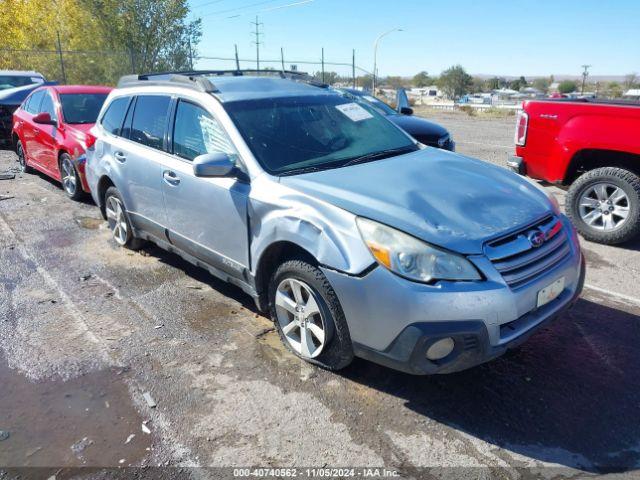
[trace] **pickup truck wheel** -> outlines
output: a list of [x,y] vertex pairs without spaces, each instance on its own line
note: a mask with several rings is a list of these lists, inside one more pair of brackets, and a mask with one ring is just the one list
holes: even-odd
[[270,313],[282,341],[291,352],[304,360],[329,370],[339,370],[350,364],[353,358],[353,350],[345,317],[335,292],[322,272],[316,267],[303,260],[291,260],[283,263],[272,276],[269,287]]
[[121,196],[118,190],[114,187],[109,187],[105,194],[105,208],[108,224],[115,242],[120,246],[128,248],[132,250],[138,250],[144,245],[144,241],[134,236],[133,230]]
[[27,164],[26,155],[21,141],[18,141],[16,145],[16,152],[18,157],[18,161],[20,168],[23,173],[32,173],[33,169]]
[[604,167],[587,172],[577,179],[569,188],[566,200],[566,212],[573,223],[585,239],[604,244],[616,244],[628,241],[640,234],[640,178],[637,174],[621,168],[611,167]]

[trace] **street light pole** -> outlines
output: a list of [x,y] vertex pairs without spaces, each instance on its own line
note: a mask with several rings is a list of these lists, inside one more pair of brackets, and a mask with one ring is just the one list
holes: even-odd
[[404,31],[400,28],[395,28],[390,30],[383,33],[377,37],[374,43],[374,57],[373,72],[372,85],[373,95],[375,96],[376,89],[377,67],[377,54],[378,44],[381,39],[386,36],[394,32],[399,32]]

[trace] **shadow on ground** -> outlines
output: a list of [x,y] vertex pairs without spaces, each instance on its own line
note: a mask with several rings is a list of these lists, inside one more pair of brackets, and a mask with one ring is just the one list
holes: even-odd
[[[539,332],[519,348],[487,364],[456,374],[417,377],[405,374],[359,359],[340,373],[346,379],[403,399],[406,408],[495,445],[530,458],[596,473],[629,471],[640,467],[640,334],[640,315],[630,309],[615,308],[581,298],[573,309]],[[205,283],[257,313],[253,300],[238,288],[216,279],[205,271],[186,262],[176,256],[150,244],[145,250],[166,264],[181,270],[194,279]]]
[[359,360],[342,372],[345,377],[403,399],[407,408],[500,447],[532,458],[593,472],[622,472],[640,467],[640,319],[638,315],[581,299],[572,310],[533,337],[518,349],[492,362],[464,372],[420,379]]

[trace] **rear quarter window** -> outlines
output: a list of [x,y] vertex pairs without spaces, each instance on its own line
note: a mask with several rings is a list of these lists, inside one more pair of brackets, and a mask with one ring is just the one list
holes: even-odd
[[165,129],[167,124],[169,108],[171,99],[167,96],[157,95],[141,95],[137,96],[135,108],[133,116],[130,139],[137,143],[157,149],[162,149]]
[[130,97],[118,97],[109,104],[101,120],[102,127],[108,132],[114,135],[120,135],[120,133],[129,102]]

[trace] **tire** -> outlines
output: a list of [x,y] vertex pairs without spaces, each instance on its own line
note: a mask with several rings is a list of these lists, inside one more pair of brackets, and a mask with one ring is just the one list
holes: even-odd
[[[329,370],[341,370],[353,361],[353,350],[350,335],[343,311],[335,292],[322,272],[316,267],[303,260],[297,259],[283,262],[272,276],[269,283],[269,310],[281,340],[288,350],[303,360]],[[296,302],[296,296],[291,287],[292,284],[301,286],[302,301]],[[324,331],[324,338],[319,352],[318,325]],[[282,293],[294,303],[287,303],[287,308],[283,306]],[[306,335],[307,341],[303,342],[303,324]],[[303,317],[311,312],[307,320]],[[305,350],[304,342],[308,345]],[[303,290],[307,289],[307,296]],[[304,308],[311,309],[305,312]],[[310,291],[313,298],[308,295]]]
[[19,162],[21,172],[26,174],[33,173],[33,169],[27,164],[26,155],[21,141],[19,139],[16,145],[16,151],[18,158],[18,164]]
[[81,200],[84,196],[84,192],[81,185],[81,180],[75,165],[70,156],[66,153],[61,153],[59,160],[59,169],[61,176],[61,181],[63,189],[68,197],[73,200]]
[[120,246],[133,250],[138,250],[146,243],[141,239],[135,237],[133,231],[130,220],[119,191],[114,187],[109,187],[106,192],[104,199],[107,218],[112,235],[113,240]]
[[580,233],[585,239],[599,243],[612,245],[626,242],[640,235],[640,177],[635,173],[618,167],[605,167],[592,170],[579,177],[569,188],[566,199],[566,211],[567,215]]

